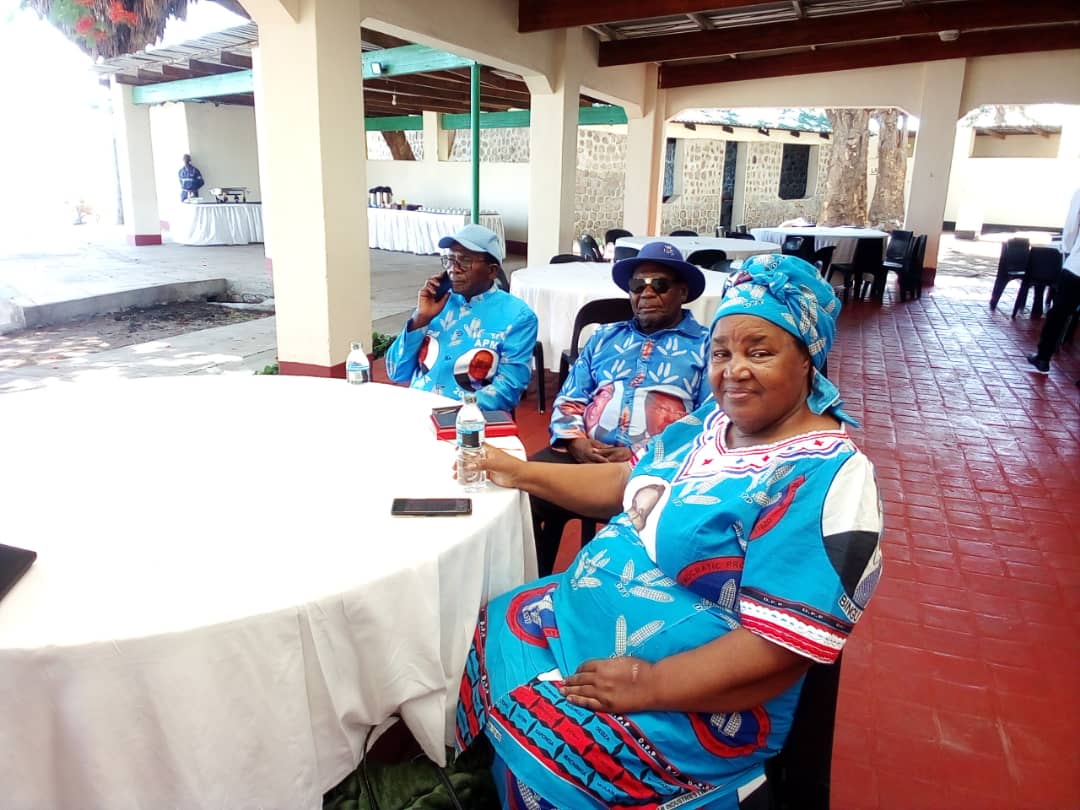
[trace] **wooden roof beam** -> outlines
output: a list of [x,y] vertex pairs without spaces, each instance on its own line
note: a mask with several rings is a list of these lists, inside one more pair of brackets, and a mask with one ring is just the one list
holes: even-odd
[[742,27],[734,31],[721,29],[684,34],[631,39],[600,44],[598,63],[601,67],[618,65],[709,57],[891,37],[935,34],[940,30],[973,28],[985,29],[1024,25],[1077,21],[1080,17],[1075,0],[1029,0],[1021,4],[1012,0],[986,0],[977,4],[967,2],[924,5],[890,11],[859,13]]
[[667,16],[677,16],[700,12],[723,10],[763,4],[769,0],[588,0],[518,0],[518,32],[523,33],[562,28],[590,26],[600,24]]
[[999,31],[985,31],[965,33],[956,41],[944,42],[928,37],[831,48],[765,57],[686,65],[661,65],[659,77],[659,87],[670,88],[827,72],[949,59],[1016,53],[1080,48],[1080,24],[1018,32],[1016,36],[1003,37]]
[[251,69],[253,65],[252,58],[223,50],[219,55],[219,59],[221,64],[236,68],[245,69]]

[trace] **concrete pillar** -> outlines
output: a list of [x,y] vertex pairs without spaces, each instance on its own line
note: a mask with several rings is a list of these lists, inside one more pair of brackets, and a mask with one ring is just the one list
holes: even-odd
[[423,161],[428,162],[437,162],[448,159],[447,151],[447,133],[439,128],[439,113],[432,111],[422,111],[423,123]]
[[644,102],[641,117],[628,117],[624,195],[624,209],[623,227],[636,235],[658,235],[660,228],[663,176],[663,161],[665,138],[664,92],[657,88],[657,66],[651,63],[646,66]]
[[255,104],[255,116],[256,138],[258,146],[258,164],[260,188],[261,214],[264,239],[264,253],[266,269],[272,280],[273,274],[272,244],[273,234],[272,221],[273,217],[272,196],[270,190],[270,172],[268,162],[269,146],[269,134],[264,107],[265,103],[265,90],[261,48],[253,46],[251,50],[253,77],[253,92]]
[[579,99],[584,60],[595,44],[584,29],[567,29],[563,34],[564,38],[561,65],[551,91],[546,92],[541,82],[527,78],[531,94],[530,127],[530,184],[528,238],[528,264],[546,264],[553,254],[569,252],[574,237],[576,164]]
[[958,119],[961,114],[961,102],[966,62],[962,59],[928,62],[923,65],[922,103],[918,111],[914,111],[919,120],[904,227],[916,233],[927,233],[927,240],[924,265],[928,270],[927,276],[931,283],[936,272],[938,249],[945,210]]
[[[111,79],[112,106],[124,223],[124,231],[129,244],[140,246],[161,244],[160,218],[158,209],[149,110],[149,105],[137,105],[132,102],[132,86],[118,84]],[[176,193],[179,199],[180,188],[177,180]]]
[[367,208],[361,56],[361,22],[366,15],[363,3],[341,3],[334,0],[297,0],[284,5],[275,0],[247,0],[245,6],[258,24],[260,33],[259,148],[265,188],[270,190],[278,354],[281,373],[344,377],[344,362],[351,340],[359,340],[371,351],[370,269],[367,242]]

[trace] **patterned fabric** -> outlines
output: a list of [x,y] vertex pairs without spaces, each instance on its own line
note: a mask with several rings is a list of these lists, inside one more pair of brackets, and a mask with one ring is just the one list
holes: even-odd
[[647,335],[639,331],[634,320],[601,326],[583,349],[553,404],[550,430],[552,442],[586,436],[613,445],[632,446],[660,433],[670,424],[698,408],[711,394],[706,371],[708,330],[698,322],[689,311],[684,311],[683,319],[677,326]]
[[818,431],[757,448],[727,449],[724,439],[729,420],[712,401],[656,438],[633,472],[624,494],[624,512],[582,550],[564,574],[541,579],[491,602],[479,620],[458,699],[458,745],[464,748],[483,732],[513,775],[553,806],[564,808],[689,808],[737,806],[736,790],[761,774],[764,761],[779,750],[789,729],[802,681],[762,706],[736,713],[644,712],[621,716],[589,711],[566,701],[557,690],[562,679],[587,659],[631,655],[654,661],[698,647],[740,626],[814,661],[833,662],[873,592],[880,573],[881,510],[871,465],[842,430]]
[[739,314],[753,315],[771,322],[798,338],[807,347],[815,368],[807,405],[818,415],[827,412],[841,421],[857,426],[857,422],[844,412],[838,389],[820,371],[826,360],[834,338],[841,305],[831,286],[822,279],[814,266],[795,256],[776,254],[755,255],[743,262],[741,270],[734,278],[714,316],[713,326],[722,317]]
[[386,369],[390,380],[460,400],[465,391],[476,391],[481,409],[513,409],[518,403],[531,377],[531,359],[538,329],[537,317],[522,300],[494,287],[488,291],[469,300],[453,292],[441,313],[423,330],[410,330],[410,319],[386,353]]

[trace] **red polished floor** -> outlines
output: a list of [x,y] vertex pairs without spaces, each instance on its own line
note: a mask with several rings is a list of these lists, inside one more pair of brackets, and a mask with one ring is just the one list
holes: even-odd
[[[991,280],[941,276],[919,301],[901,303],[891,288],[883,305],[855,301],[844,309],[829,365],[851,414],[863,424],[853,437],[875,463],[886,514],[884,578],[845,650],[834,750],[833,807],[842,810],[1080,808],[1080,744],[1076,743],[1080,704],[1080,392],[1080,337],[1056,357],[1049,378],[1030,373],[1024,358],[1035,346],[1042,320],[1009,317],[1017,285],[1011,284],[995,314],[988,310]],[[530,453],[547,442],[547,415],[537,414],[534,388],[518,409],[518,422]],[[563,567],[576,551],[578,538],[567,533],[559,558]],[[548,399],[555,391],[549,374]]]

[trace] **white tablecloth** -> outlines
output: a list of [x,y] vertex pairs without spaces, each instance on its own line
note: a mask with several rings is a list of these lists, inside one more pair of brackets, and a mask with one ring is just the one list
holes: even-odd
[[[525,301],[537,315],[539,323],[538,338],[543,344],[545,366],[554,372],[558,369],[561,352],[570,348],[574,319],[579,309],[587,302],[598,299],[624,297],[628,295],[611,280],[612,264],[572,262],[564,264],[531,266],[516,270],[511,277],[511,293]],[[699,322],[708,325],[719,304],[727,277],[726,273],[705,270],[706,288],[701,297],[687,305]]]
[[741,259],[754,255],[780,251],[780,244],[767,241],[746,240],[712,237],[698,237],[647,236],[643,237],[623,237],[616,240],[616,247],[630,247],[640,250],[647,243],[660,241],[670,243],[680,250],[684,257],[697,250],[714,249],[724,250],[730,260]]
[[[368,225],[369,247],[420,254],[430,254],[439,253],[438,240],[444,236],[451,236],[471,221],[468,215],[434,213],[421,210],[414,211],[368,207]],[[497,233],[505,254],[505,235],[501,216],[497,214],[481,214],[479,223]]]
[[322,794],[356,767],[367,730],[398,710],[429,754],[439,760],[480,603],[532,577],[535,565],[527,497],[498,487],[474,495],[472,517],[391,518],[392,497],[462,496],[452,476],[453,445],[435,440],[427,415],[441,397],[379,384],[351,386],[341,380],[255,377],[173,378],[58,387],[0,397],[0,423],[7,425],[0,486],[3,497],[3,541],[38,550],[38,561],[0,604],[0,806],[12,810],[47,808],[319,808]]
[[172,238],[176,243],[190,245],[234,245],[264,242],[260,203],[181,203],[176,206],[175,213],[171,215],[169,226]]
[[750,232],[759,240],[767,240],[782,244],[787,235],[809,236],[814,238],[815,251],[827,246],[836,246],[832,259],[834,263],[851,261],[857,239],[871,238],[887,240],[889,233],[880,230],[865,228],[813,226],[811,227],[762,228],[751,228]]

